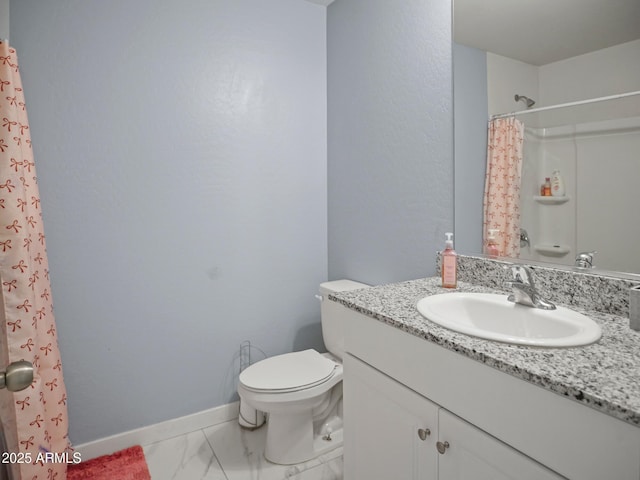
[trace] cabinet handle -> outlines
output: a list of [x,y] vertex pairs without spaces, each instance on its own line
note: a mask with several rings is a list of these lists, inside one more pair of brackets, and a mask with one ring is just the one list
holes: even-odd
[[427,429],[418,429],[418,435],[420,439],[424,441],[427,437],[431,434],[430,429],[426,428]]
[[436,447],[438,451],[440,454],[444,454],[446,450],[450,447],[450,445],[448,441],[442,442],[438,441],[436,444]]

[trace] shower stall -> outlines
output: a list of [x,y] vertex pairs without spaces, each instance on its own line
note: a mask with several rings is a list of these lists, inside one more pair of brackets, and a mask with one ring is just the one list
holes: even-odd
[[[637,247],[640,243],[640,224],[636,208],[640,205],[640,107],[640,90],[627,93],[562,104],[547,106],[492,116],[491,119],[517,116],[525,125],[520,206],[521,226],[528,234],[529,242],[521,244],[520,259],[573,265],[579,253],[596,251],[594,265],[607,270],[630,272],[640,272],[640,258],[637,254]],[[541,184],[557,170],[561,171],[567,193],[560,197],[541,195]],[[533,106],[533,100],[516,94],[515,101],[525,101],[528,106]]]

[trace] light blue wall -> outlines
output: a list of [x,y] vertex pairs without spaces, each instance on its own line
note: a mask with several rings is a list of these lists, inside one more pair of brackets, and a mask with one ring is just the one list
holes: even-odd
[[453,228],[453,128],[451,34],[451,0],[405,0],[398,2],[383,0],[338,0],[328,7],[328,84],[329,278],[345,277],[373,284],[424,277],[435,273],[435,253],[444,247],[444,233]]
[[9,0],[0,0],[0,39],[9,39],[10,29],[10,21],[9,23],[10,15],[10,4]]
[[319,283],[327,279],[326,86],[326,8],[299,0],[135,0],[55,0],[15,0],[11,2],[12,44],[18,49],[37,163],[52,276],[52,289],[68,391],[72,442],[81,443],[224,404],[234,399],[239,343],[248,338],[270,355],[310,347],[322,348],[318,303],[314,297]]
[[483,197],[486,167],[488,103],[486,52],[454,43],[455,151],[455,224],[456,250],[460,253],[475,254],[482,253]]
[[[11,9],[12,44],[18,49],[33,135],[52,274],[53,291],[69,398],[72,441],[77,444],[212,407],[234,399],[238,345],[247,338],[270,354],[310,347],[322,348],[318,307],[313,296],[331,264],[331,278],[348,277],[372,283],[404,280],[434,274],[434,253],[442,247],[443,233],[453,227],[451,2],[338,0],[327,9],[301,0],[204,0],[70,1],[12,0]],[[327,135],[327,57],[330,111]],[[327,186],[327,137],[329,143],[329,181]],[[331,222],[327,228],[327,203]]]

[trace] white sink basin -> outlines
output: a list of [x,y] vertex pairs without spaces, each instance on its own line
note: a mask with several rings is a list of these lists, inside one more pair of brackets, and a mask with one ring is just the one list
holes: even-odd
[[513,344],[544,347],[568,347],[586,345],[598,341],[602,335],[600,326],[584,315],[559,305],[555,310],[544,310],[512,303],[507,300],[507,295],[453,292],[426,297],[417,302],[417,309],[426,318],[446,328],[472,336]]

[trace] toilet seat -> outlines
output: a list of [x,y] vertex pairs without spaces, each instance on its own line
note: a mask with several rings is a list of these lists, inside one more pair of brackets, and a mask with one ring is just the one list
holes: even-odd
[[330,380],[334,375],[339,365],[325,356],[312,349],[284,354],[262,360],[245,369],[240,375],[239,380],[243,387],[250,391],[261,393],[284,393],[305,390],[322,384]]

